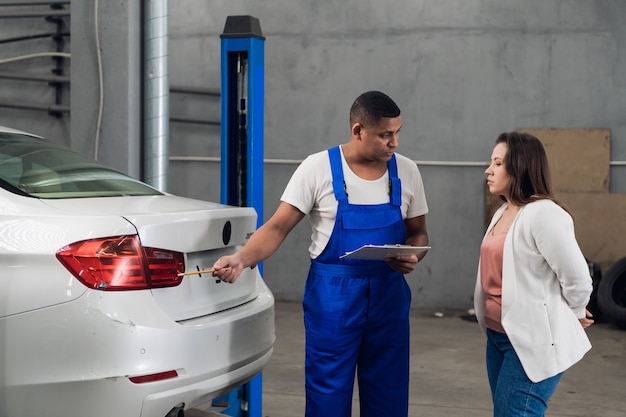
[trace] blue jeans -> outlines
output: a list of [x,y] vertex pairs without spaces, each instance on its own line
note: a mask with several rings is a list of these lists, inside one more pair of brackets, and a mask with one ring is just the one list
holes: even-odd
[[547,407],[548,401],[554,392],[561,377],[562,373],[536,383],[532,382],[527,376],[515,351],[507,335],[502,333],[487,329],[486,361],[488,378],[491,390],[494,407],[494,417],[529,417],[534,416],[543,417]]

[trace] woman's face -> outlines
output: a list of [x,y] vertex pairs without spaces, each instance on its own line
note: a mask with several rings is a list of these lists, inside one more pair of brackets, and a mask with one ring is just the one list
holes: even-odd
[[504,159],[507,152],[507,145],[504,143],[499,143],[494,148],[491,157],[489,167],[484,171],[487,175],[487,184],[490,192],[495,195],[503,195],[508,201],[509,197],[509,188],[511,180],[509,175],[505,168]]

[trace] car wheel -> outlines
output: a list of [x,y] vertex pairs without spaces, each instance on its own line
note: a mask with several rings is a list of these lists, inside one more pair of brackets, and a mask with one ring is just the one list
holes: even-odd
[[598,294],[598,302],[604,318],[608,321],[613,323],[621,328],[626,329],[626,257],[619,260],[609,268],[603,276],[599,283]]

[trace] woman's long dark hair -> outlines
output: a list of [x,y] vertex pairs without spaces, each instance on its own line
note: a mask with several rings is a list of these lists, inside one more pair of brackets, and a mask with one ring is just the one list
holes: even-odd
[[544,148],[539,139],[529,133],[515,132],[500,133],[495,144],[503,143],[507,145],[507,151],[503,161],[505,168],[511,179],[509,191],[509,197],[512,204],[523,205],[542,199],[549,199],[556,202],[554,195],[547,156]]

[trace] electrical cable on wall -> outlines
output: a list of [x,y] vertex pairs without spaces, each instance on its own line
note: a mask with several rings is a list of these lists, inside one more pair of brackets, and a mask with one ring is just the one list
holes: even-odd
[[94,147],[94,159],[98,161],[98,159],[101,125],[102,125],[103,104],[104,93],[103,80],[102,59],[100,47],[99,28],[99,15],[98,11],[99,7],[99,0],[94,0],[94,30],[95,34],[96,50],[98,74],[99,95],[97,120]]

